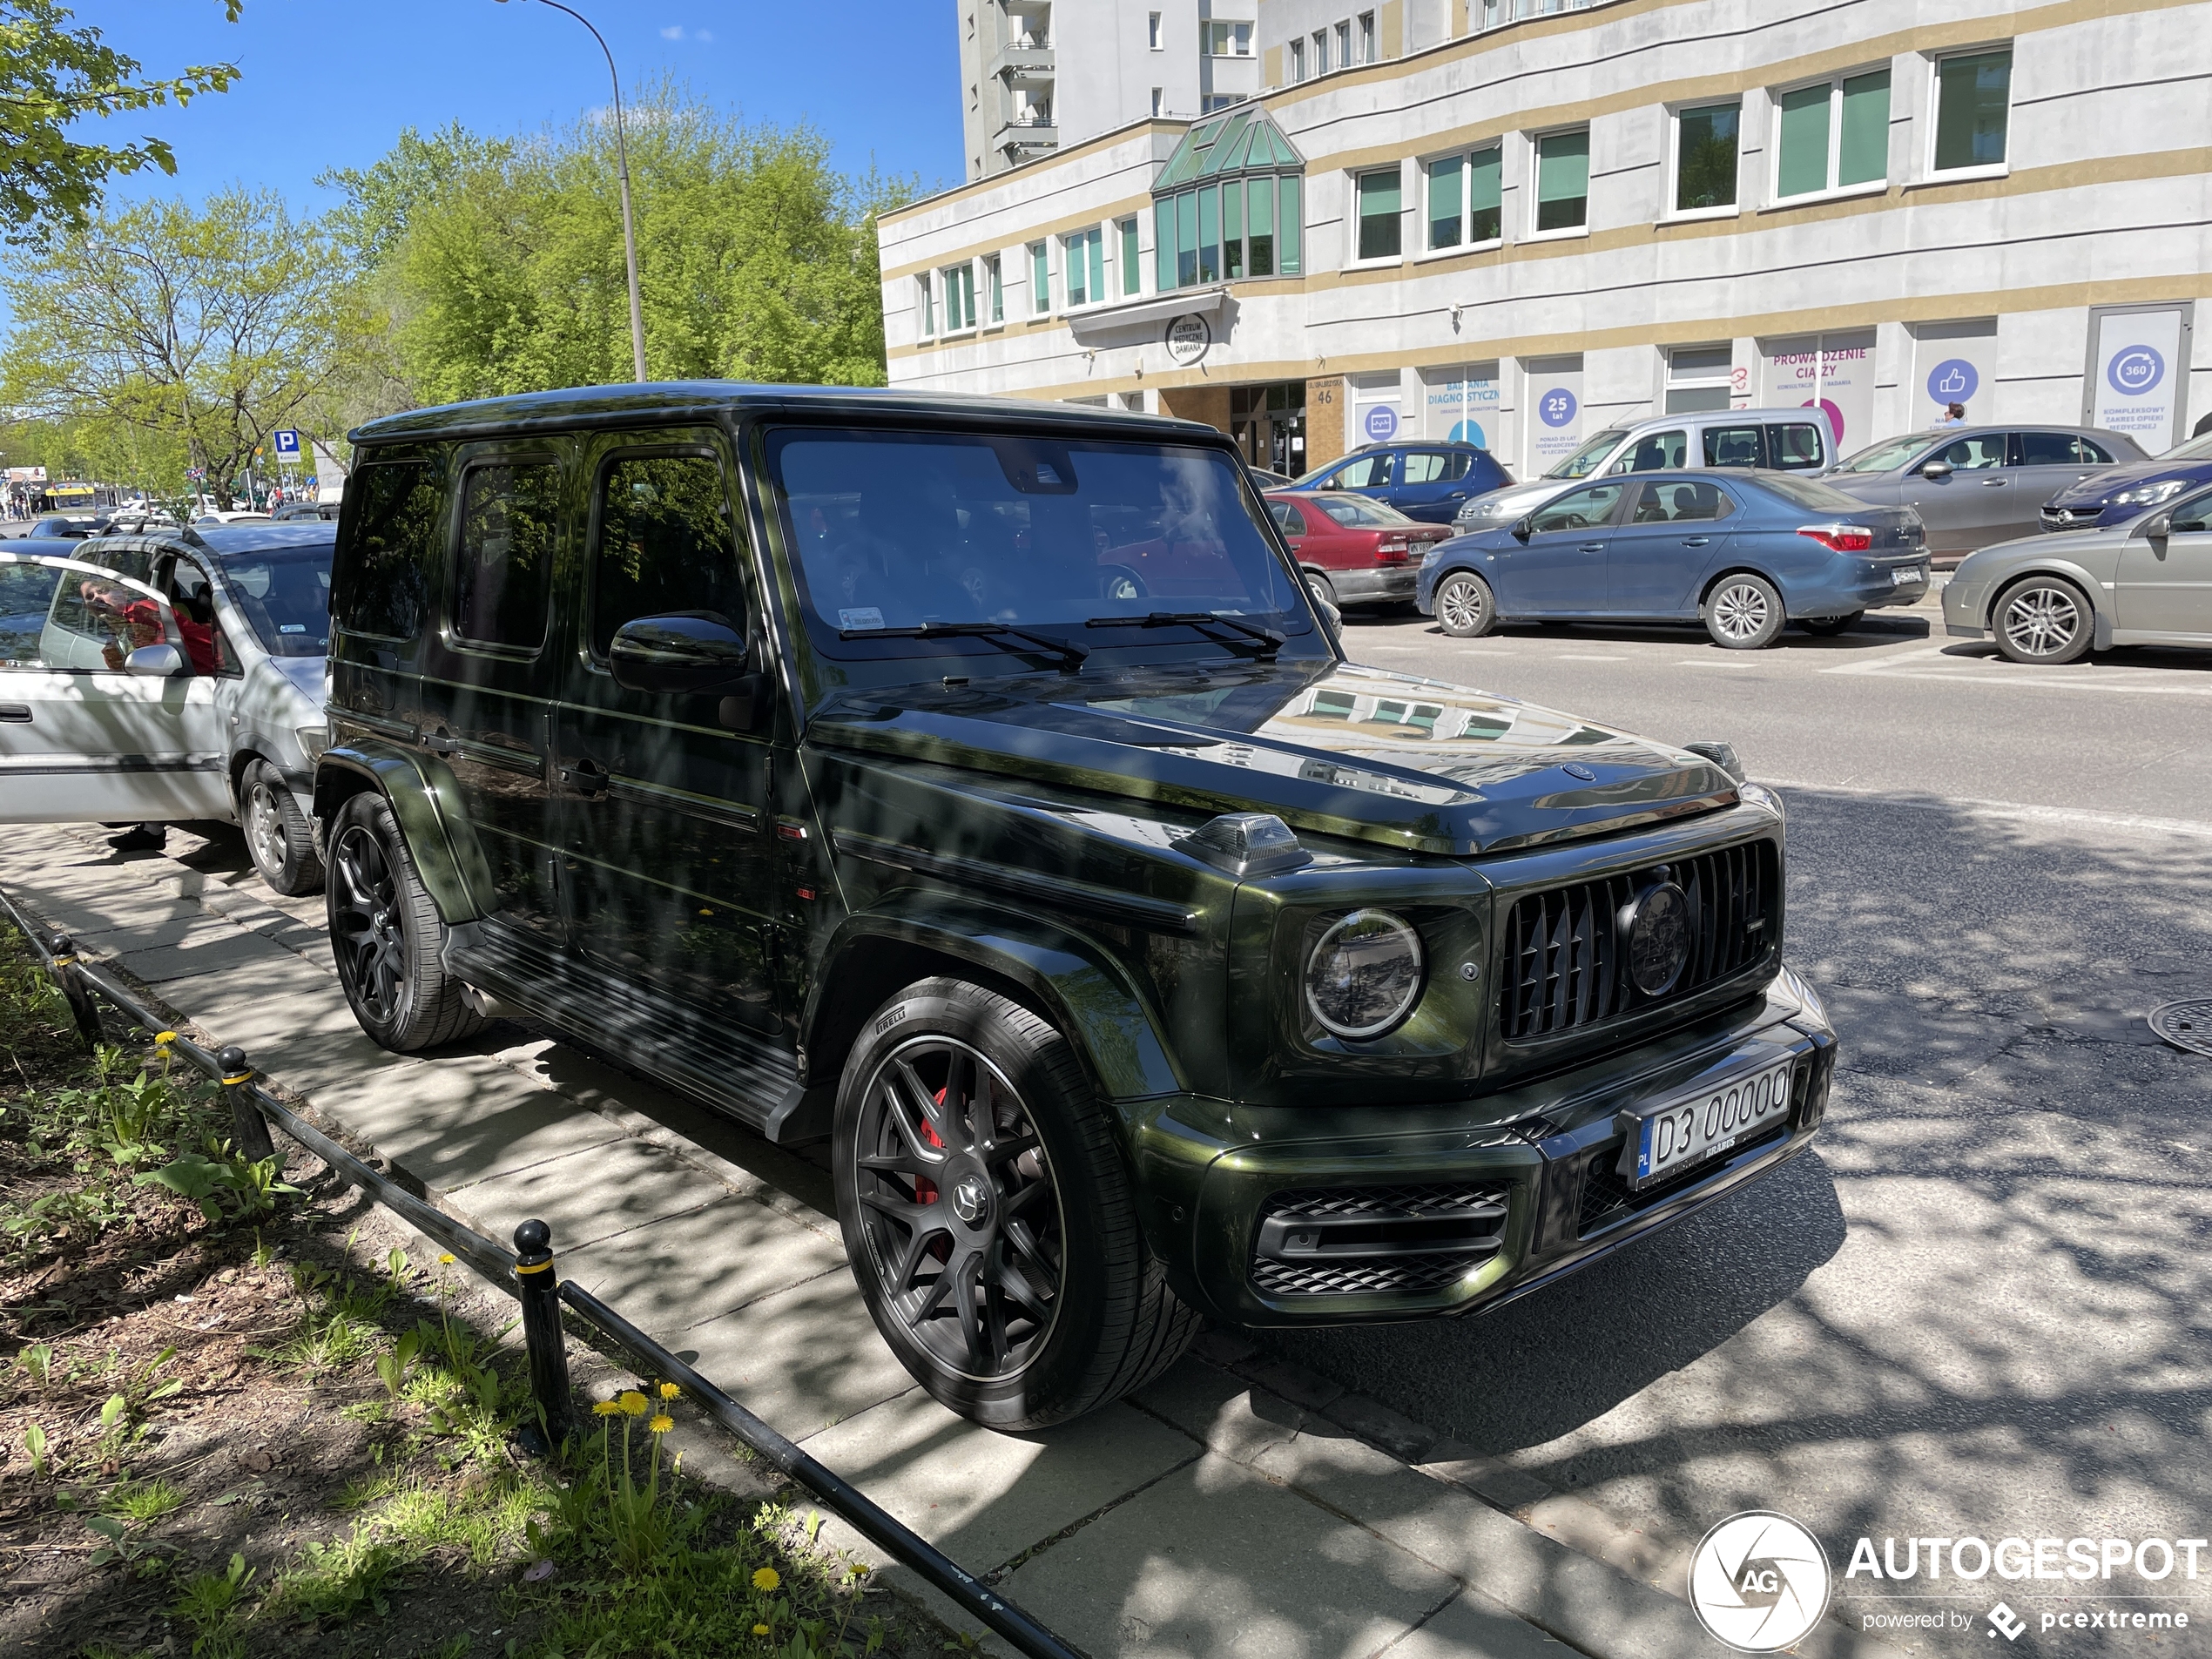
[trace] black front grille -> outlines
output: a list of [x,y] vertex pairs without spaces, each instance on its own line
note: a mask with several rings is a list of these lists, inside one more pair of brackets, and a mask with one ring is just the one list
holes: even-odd
[[1507,1184],[1476,1185],[1398,1185],[1292,1190],[1275,1195],[1262,1211],[1251,1272],[1253,1289],[1270,1297],[1387,1293],[1414,1294],[1444,1289],[1497,1253],[1509,1206]]
[[[1779,893],[1778,862],[1772,842],[1757,841],[1669,861],[1665,865],[1522,896],[1513,904],[1504,927],[1500,1014],[1503,1034],[1508,1041],[1534,1039],[1601,1023],[1725,980],[1758,962],[1771,941]],[[1662,867],[1688,895],[1692,927],[1689,957],[1674,984],[1658,998],[1637,990],[1625,970],[1625,944],[1615,919]]]

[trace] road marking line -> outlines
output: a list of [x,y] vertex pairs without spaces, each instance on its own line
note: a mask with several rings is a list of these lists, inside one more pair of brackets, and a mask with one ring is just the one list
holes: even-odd
[[1879,801],[1882,805],[1914,810],[1961,812],[1978,817],[1992,817],[2168,836],[2179,835],[2212,840],[2212,822],[2170,819],[1965,798],[1898,798],[1886,789],[1764,778],[1757,780],[1775,789],[1842,795]]
[[1553,653],[1556,660],[1588,662],[1624,662],[1635,659],[1620,654],[1598,654]]
[[[1990,658],[1963,658],[1948,654],[1948,648],[1938,646],[1817,671],[1830,675],[1908,678],[2032,689],[2050,689],[2160,695],[2212,696],[2212,685],[2143,684],[2141,678],[2161,671],[2119,665],[2058,675],[2040,673],[2027,665],[1994,664]],[[1946,672],[1930,673],[1910,664],[1939,660],[1949,665]]]

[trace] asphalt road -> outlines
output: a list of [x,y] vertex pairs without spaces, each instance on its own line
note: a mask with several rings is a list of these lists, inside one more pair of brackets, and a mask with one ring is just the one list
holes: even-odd
[[[2212,653],[2123,651],[2064,671],[2018,670],[1983,647],[1946,644],[1932,604],[1830,642],[1793,633],[1765,653],[1723,653],[1689,631],[1578,626],[1453,642],[1413,616],[1348,624],[1354,659],[1527,698],[1663,738],[1735,742],[1752,775],[1781,784],[1791,812],[1789,956],[1821,989],[1841,1035],[1839,1083],[1817,1150],[1773,1178],[1566,1283],[1483,1318],[1278,1337],[1285,1354],[1583,1499],[1672,1554],[1736,1510],[1774,1508],[1818,1531],[1842,1572],[1856,1537],[2012,1537],[2205,1538],[2212,1528],[2212,1063],[2161,1045],[2142,1025],[2149,1008],[2212,987]],[[1844,1612],[1956,1609],[1966,1629],[1886,1637],[1916,1651],[1991,1655],[1985,1615],[2001,1595],[2035,1630],[2016,1645],[2071,1652],[2142,1649],[2146,1635],[2039,1631],[2041,1614],[2077,1609],[2085,1589],[2186,1595],[2192,1629],[2155,1644],[2165,1652],[2212,1651],[2212,1551],[2197,1581],[1841,1583]]]

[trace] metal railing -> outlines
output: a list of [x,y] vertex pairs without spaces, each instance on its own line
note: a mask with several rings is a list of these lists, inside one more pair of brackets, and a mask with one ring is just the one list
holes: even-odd
[[[1079,1659],[1078,1652],[1020,1607],[1008,1601],[581,1285],[557,1278],[549,1225],[528,1219],[516,1228],[512,1254],[397,1184],[287,1106],[260,1082],[242,1049],[233,1046],[210,1049],[177,1034],[172,1051],[217,1082],[230,1111],[239,1153],[256,1161],[275,1155],[268,1128],[272,1122],[349,1184],[365,1191],[520,1303],[533,1396],[541,1421],[525,1424],[517,1438],[533,1455],[548,1455],[576,1430],[561,1312],[562,1304],[644,1364],[651,1373],[677,1382],[726,1428],[859,1532],[1032,1659]],[[108,969],[81,959],[68,935],[45,931],[2,888],[0,908],[29,941],[70,1004],[75,1023],[89,1045],[104,1036],[95,992],[135,1025],[151,1031],[167,1029],[165,1022]]]

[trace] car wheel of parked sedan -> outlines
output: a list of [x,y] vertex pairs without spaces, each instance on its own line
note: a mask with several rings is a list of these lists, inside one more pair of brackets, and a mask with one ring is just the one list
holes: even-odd
[[249,853],[260,873],[273,891],[290,897],[314,892],[323,882],[323,866],[314,849],[310,827],[277,770],[263,760],[248,765],[241,779],[240,815]]
[[933,978],[907,987],[875,1014],[841,1073],[832,1164],[843,1238],[855,1278],[878,1328],[909,1372],[949,1409],[995,1429],[1022,1432],[1066,1421],[1138,1386],[1173,1363],[1197,1332],[1199,1318],[1172,1293],[1143,1238],[1135,1197],[1106,1112],[1064,1037],[1042,1018],[1008,997],[963,981]]
[[1458,571],[1448,576],[1439,584],[1434,596],[1435,615],[1443,631],[1450,637],[1465,638],[1478,637],[1491,632],[1498,622],[1494,597],[1487,583],[1472,572]]
[[1834,637],[1841,635],[1858,623],[1865,615],[1864,610],[1843,616],[1803,619],[1801,624],[1809,632],[1820,637]]
[[1343,607],[1332,582],[1324,573],[1308,569],[1304,573],[1310,591],[1317,603],[1331,607],[1341,612]]
[[1109,601],[1133,601],[1149,597],[1145,585],[1135,572],[1121,566],[1109,566],[1101,572],[1102,597]]
[[1773,586],[1762,577],[1748,573],[1737,573],[1725,577],[1708,594],[1703,614],[1710,637],[1723,648],[1735,650],[1764,649],[1779,637],[1786,621],[1782,598]]
[[2088,601],[2074,584],[2056,577],[2035,576],[2020,581],[2003,592],[1993,611],[1993,631],[2000,650],[2006,658],[2020,664],[2054,665],[2073,663],[2088,651],[2094,634],[2094,613]]
[[326,882],[328,929],[340,981],[360,1025],[375,1042],[396,1052],[408,1053],[473,1035],[486,1022],[467,1000],[462,983],[446,973],[440,954],[445,929],[412,859],[390,806],[381,794],[363,792],[345,802],[331,826]]

